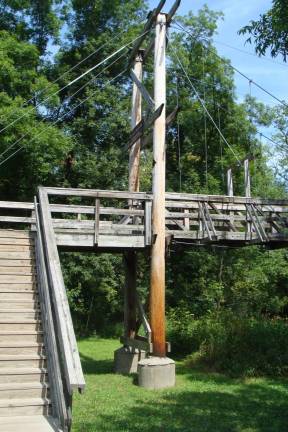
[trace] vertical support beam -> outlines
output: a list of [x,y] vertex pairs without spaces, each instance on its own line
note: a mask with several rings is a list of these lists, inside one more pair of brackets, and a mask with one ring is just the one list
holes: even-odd
[[227,192],[228,196],[232,197],[234,196],[233,185],[232,169],[231,168],[227,170]]
[[[234,196],[233,183],[233,179],[232,170],[230,167],[227,171],[227,193],[229,197],[233,197]],[[234,217],[233,219],[234,212],[232,211],[228,213],[231,216],[230,221],[230,231],[232,230],[231,223],[233,226],[234,222]]]
[[166,127],[166,14],[159,14],[157,17],[154,64],[155,70],[154,94],[155,106],[156,110],[162,104],[164,104],[164,108],[160,117],[155,121],[153,137],[153,164],[152,187],[153,194],[152,223],[153,240],[151,256],[151,275],[150,298],[150,320],[152,333],[153,353],[155,356],[166,357],[165,318],[165,177],[166,153],[165,149]]
[[151,244],[151,234],[152,234],[151,230],[151,226],[152,208],[152,202],[150,201],[145,201],[145,214],[144,218],[145,230],[145,246],[150,246]]
[[[185,218],[184,216],[184,229],[188,231],[189,231],[190,227],[190,221],[189,217]],[[190,211],[189,213],[189,209],[184,209],[184,213],[188,214],[189,216]]]
[[[250,198],[251,196],[251,189],[250,178],[249,163],[249,159],[245,159],[244,162],[244,181],[245,193],[245,197]],[[248,204],[246,207],[246,229],[248,234],[251,235],[252,235],[252,220],[249,222],[248,218],[249,219],[253,218],[253,216],[248,210]]]
[[97,198],[95,200],[95,224],[94,239],[94,243],[97,247],[98,246],[99,236],[100,218],[100,200],[101,199]]
[[[134,192],[139,191],[139,167],[140,161],[141,139],[140,139],[134,143],[130,149],[129,156],[129,191]],[[139,89],[135,83],[133,83],[132,103],[131,124],[132,131],[141,120],[142,118],[142,97],[141,93]],[[143,50],[140,50],[137,55],[135,61],[133,70],[136,76],[140,82],[142,82],[143,76]]]
[[[125,277],[124,306],[124,319],[125,337],[134,339],[136,330],[136,313],[137,305],[136,290],[137,268],[137,256],[135,251],[127,251],[124,255]],[[139,192],[139,172],[140,162],[141,138],[132,145],[129,154],[129,192]],[[142,118],[142,98],[140,90],[134,82],[133,84],[132,102],[131,123],[132,131]],[[141,49],[138,53],[134,63],[134,72],[139,81],[142,82],[143,74],[143,52]]]
[[250,178],[249,163],[249,159],[245,159],[244,162],[244,179],[245,193],[245,197],[251,197],[251,183]]

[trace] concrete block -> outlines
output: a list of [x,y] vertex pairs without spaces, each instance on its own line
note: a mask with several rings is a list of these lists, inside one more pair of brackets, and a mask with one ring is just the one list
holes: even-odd
[[143,360],[139,361],[138,366],[138,382],[139,386],[149,389],[161,389],[175,386],[175,363],[172,359],[159,357],[152,357],[152,356]]
[[114,369],[115,373],[124,374],[130,374],[137,373],[138,362],[146,358],[146,352],[141,350],[130,347],[121,347],[114,352]]

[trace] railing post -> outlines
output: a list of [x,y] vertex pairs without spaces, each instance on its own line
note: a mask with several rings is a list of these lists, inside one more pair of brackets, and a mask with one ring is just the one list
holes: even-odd
[[233,181],[232,170],[230,167],[227,171],[227,192],[228,196],[233,197],[234,193],[233,188]]
[[94,238],[94,242],[95,246],[98,246],[99,238],[100,217],[100,200],[101,199],[97,198],[95,200],[95,227]]
[[250,178],[249,163],[249,159],[245,159],[244,162],[244,181],[245,193],[245,197],[251,198],[251,183]]
[[152,220],[151,221],[152,215],[152,202],[150,201],[145,201],[144,221],[145,231],[145,246],[149,246],[151,245],[152,233],[152,228],[151,224]]

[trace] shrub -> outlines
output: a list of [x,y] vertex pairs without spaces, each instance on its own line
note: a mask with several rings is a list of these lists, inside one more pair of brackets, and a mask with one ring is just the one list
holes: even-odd
[[187,361],[191,366],[205,366],[217,371],[225,372],[231,375],[257,376],[262,375],[269,375],[288,376],[288,326],[287,321],[281,319],[249,318],[238,317],[229,312],[221,313],[221,315],[209,315],[197,320],[185,313],[182,320],[178,310],[168,313],[168,335],[172,345],[172,351],[178,354],[190,354]]

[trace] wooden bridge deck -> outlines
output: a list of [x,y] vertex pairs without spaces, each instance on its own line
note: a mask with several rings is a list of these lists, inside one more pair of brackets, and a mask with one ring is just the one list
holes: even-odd
[[[148,193],[134,193],[118,191],[108,191],[77,189],[41,188],[40,197],[40,210],[45,213],[45,218],[55,236],[58,247],[67,250],[96,250],[119,251],[129,249],[140,249],[149,248],[153,240],[153,235],[151,231],[151,219],[152,195]],[[261,244],[270,247],[286,247],[288,240],[288,200],[274,200],[237,197],[166,193],[166,235],[169,242],[181,244],[188,247],[193,243],[202,244],[221,244],[229,246],[245,246],[251,244]],[[0,202],[1,213],[0,218],[0,225],[7,226],[34,224],[34,203],[24,203]]]

